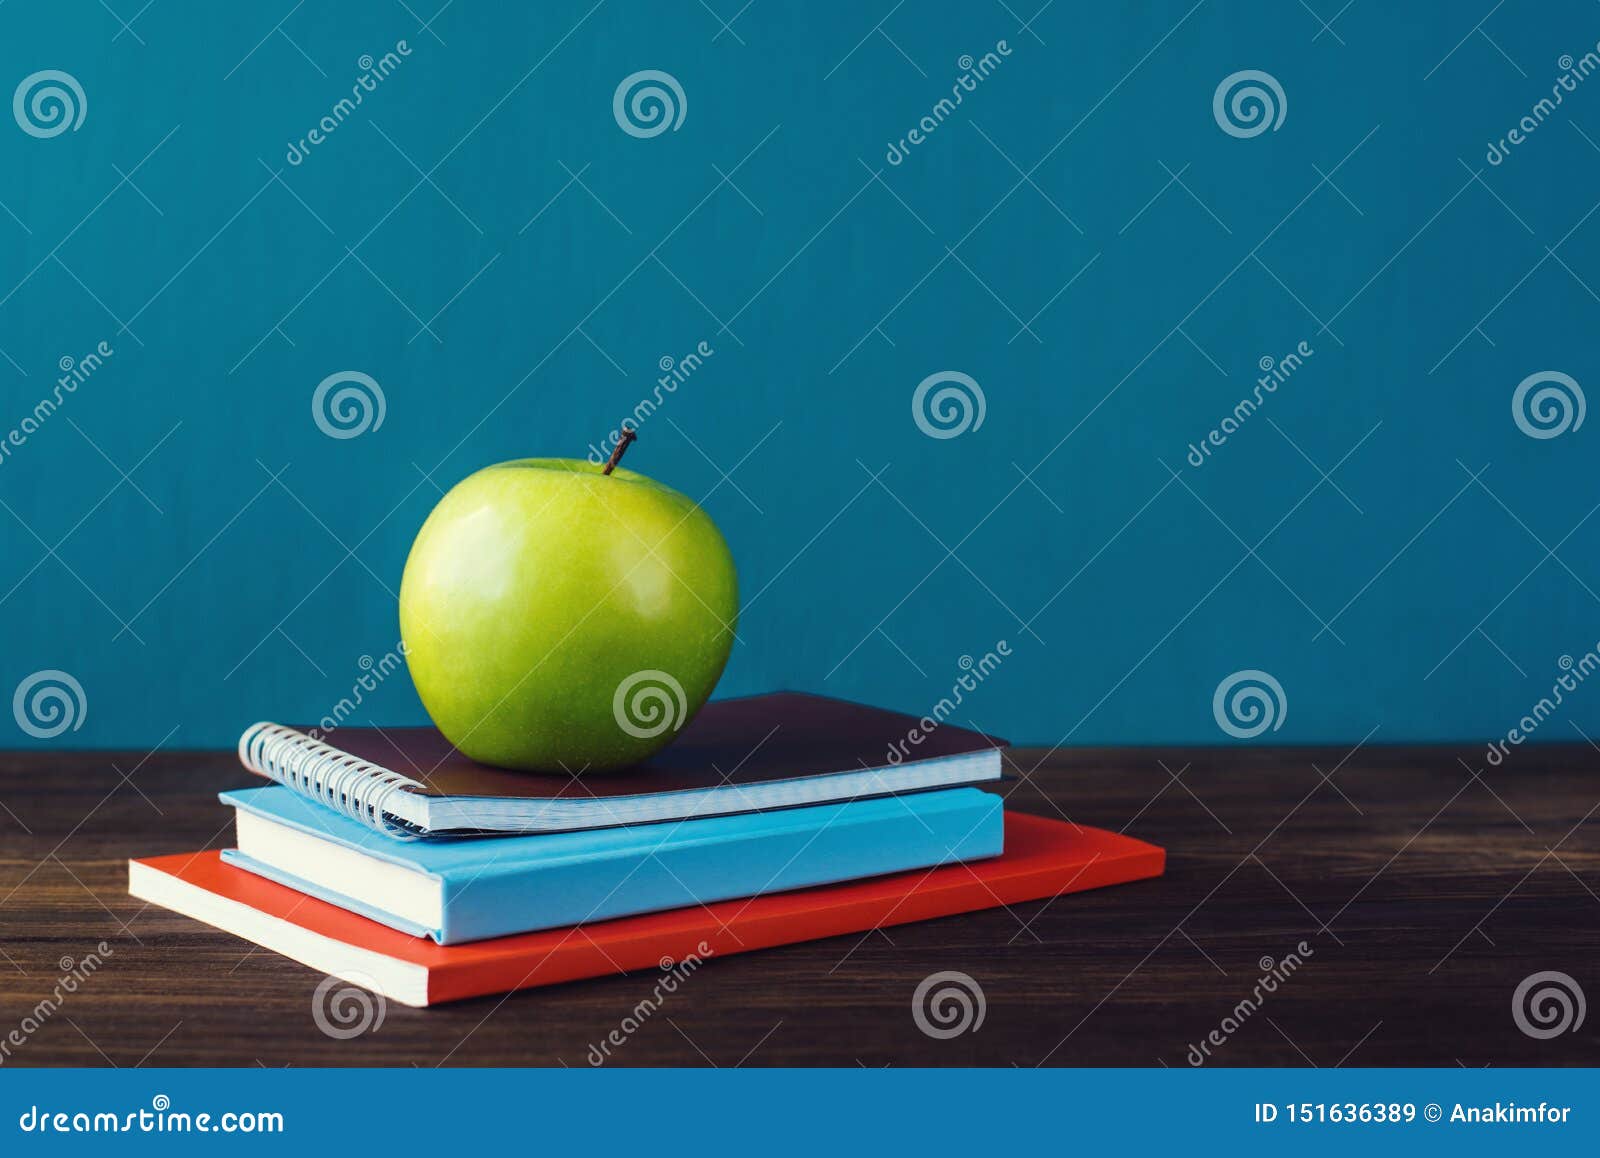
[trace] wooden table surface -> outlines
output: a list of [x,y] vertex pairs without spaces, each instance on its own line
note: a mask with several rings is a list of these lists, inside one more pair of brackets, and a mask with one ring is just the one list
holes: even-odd
[[[1600,1011],[1575,1030],[1540,1040],[1519,1029],[1512,998],[1522,979],[1552,969],[1569,975],[1593,999],[1600,988],[1600,751],[1584,745],[1516,749],[1502,768],[1484,768],[1482,748],[1194,748],[1014,752],[1009,807],[1124,831],[1169,849],[1166,877],[1087,894],[711,961],[641,1024],[608,1065],[1184,1065],[1214,1030],[1225,1037],[1206,1065],[1559,1065],[1600,1063]],[[586,1065],[589,1052],[652,991],[654,977],[637,973],[416,1011],[389,1002],[381,1025],[348,1041],[326,1037],[311,1016],[318,973],[126,895],[126,858],[228,845],[232,819],[215,792],[253,782],[229,753],[0,753],[0,1060],[6,1065]],[[943,1041],[924,1035],[912,1018],[912,993],[927,975],[948,969],[968,973],[981,987],[987,1012],[980,1028]],[[105,941],[111,952],[97,972],[40,1020],[36,1009],[68,968]],[[1295,974],[1235,1019],[1267,962],[1281,962],[1303,942],[1310,951]]]

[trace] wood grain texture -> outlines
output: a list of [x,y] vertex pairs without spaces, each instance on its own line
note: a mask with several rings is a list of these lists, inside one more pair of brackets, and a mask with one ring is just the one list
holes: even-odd
[[[1311,951],[1296,974],[1245,1016],[1207,1065],[1559,1065],[1600,1063],[1600,1011],[1577,1031],[1538,1041],[1517,1029],[1511,999],[1518,982],[1539,970],[1563,970],[1600,999],[1600,753],[1586,745],[1518,749],[1505,767],[1483,770],[1481,748],[1094,750],[1012,752],[1011,807],[1121,830],[1168,848],[1168,875],[1157,881],[710,962],[645,1017],[607,1065],[1174,1065],[1252,994],[1266,957],[1279,962],[1303,941]],[[51,994],[64,966],[107,944],[103,968],[0,1054],[4,1065],[578,1065],[650,995],[656,978],[639,973],[420,1011],[388,1005],[381,1026],[345,1041],[325,1036],[311,1016],[319,974],[126,896],[126,859],[228,844],[232,818],[214,793],[251,782],[229,753],[0,753],[0,1042]],[[944,1041],[924,1036],[912,1018],[912,993],[925,976],[959,969],[981,984],[987,1010],[981,1028]]]

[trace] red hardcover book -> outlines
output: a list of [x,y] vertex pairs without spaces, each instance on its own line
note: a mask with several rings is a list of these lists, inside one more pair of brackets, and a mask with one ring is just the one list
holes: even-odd
[[1003,856],[838,884],[450,946],[402,933],[222,862],[216,850],[130,861],[130,894],[237,935],[328,974],[337,975],[403,1003],[418,1006],[720,956],[1051,897],[1161,875],[1166,858],[1161,848],[1120,834],[1022,814],[1007,813]]

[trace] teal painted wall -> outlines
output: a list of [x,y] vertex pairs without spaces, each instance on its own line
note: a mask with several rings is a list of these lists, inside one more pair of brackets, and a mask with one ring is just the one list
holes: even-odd
[[[584,455],[655,389],[663,360],[711,350],[643,424],[629,463],[703,501],[735,548],[747,605],[721,695],[792,686],[924,712],[1003,639],[1012,654],[965,700],[961,718],[1021,742],[1223,742],[1256,726],[1213,710],[1217,690],[1237,671],[1271,674],[1276,741],[1500,737],[1600,640],[1595,421],[1532,438],[1513,417],[1518,383],[1550,370],[1588,388],[1600,371],[1600,81],[1585,74],[1600,14],[1575,0],[1489,16],[1451,4],[1354,5],[1326,28],[1302,5],[1272,3],[1051,4],[1034,19],[1003,4],[752,5],[631,3],[503,5],[423,4],[155,4],[125,27],[93,0],[0,6],[0,79],[8,92],[41,69],[69,73],[81,91],[82,123],[55,134],[49,104],[0,121],[0,691],[61,670],[83,689],[75,727],[41,740],[1,715],[0,745],[227,745],[251,719],[317,719],[397,644],[394,595],[409,542],[442,489],[485,463],[532,454]],[[369,375],[384,397],[383,421],[355,437],[328,437],[313,418],[317,385],[343,370]],[[682,124],[653,136],[626,132],[613,111],[618,83],[642,69],[668,73],[682,89]],[[954,437],[929,437],[912,417],[917,386],[940,371],[967,375],[983,398],[983,420]],[[1270,74],[1282,122],[1258,134],[1213,99],[1223,79],[1246,69]],[[1575,677],[1538,740],[1600,729],[1600,691]],[[402,671],[365,698],[358,720],[418,722],[421,708]],[[1188,461],[1247,397],[1237,430]]]

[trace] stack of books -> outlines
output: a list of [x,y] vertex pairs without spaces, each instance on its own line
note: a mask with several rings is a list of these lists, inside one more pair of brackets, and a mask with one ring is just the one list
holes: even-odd
[[752,950],[1020,902],[1161,874],[1163,850],[1117,834],[1004,811],[1002,798],[975,785],[1002,780],[1001,741],[975,732],[822,697],[781,693],[708,704],[669,748],[634,770],[586,776],[516,773],[473,764],[433,729],[340,729],[333,737],[261,723],[246,731],[238,747],[243,765],[275,783],[220,794],[235,814],[235,848],[130,861],[130,893],[414,1006]]

